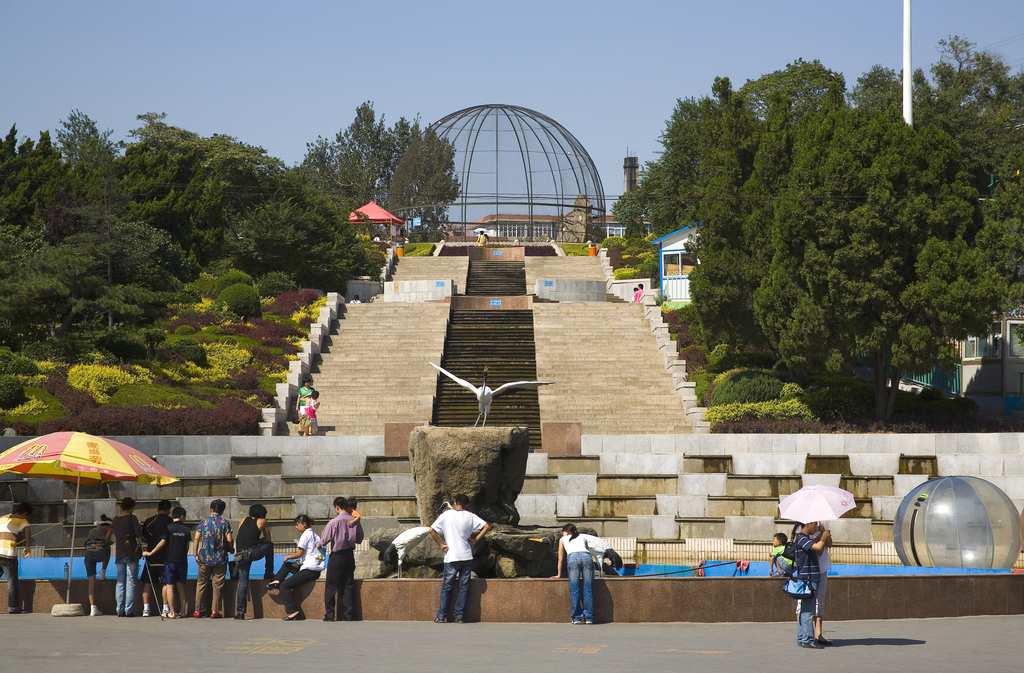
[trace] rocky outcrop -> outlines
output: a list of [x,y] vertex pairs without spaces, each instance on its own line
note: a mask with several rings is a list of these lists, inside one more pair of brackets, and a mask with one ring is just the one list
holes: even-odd
[[490,523],[517,524],[520,518],[514,504],[523,486],[529,449],[529,436],[526,428],[454,428],[425,426],[414,429],[409,438],[409,457],[415,479],[421,524],[430,526],[440,513],[442,504],[461,492],[471,499],[468,509]]

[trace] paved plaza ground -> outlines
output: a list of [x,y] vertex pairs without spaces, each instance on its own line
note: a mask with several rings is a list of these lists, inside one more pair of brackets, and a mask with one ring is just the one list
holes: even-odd
[[271,619],[249,621],[189,619],[160,622],[159,618],[56,618],[41,614],[0,616],[3,670],[21,673],[50,673],[57,670],[177,672],[242,671],[393,671],[550,671],[583,670],[620,671],[727,672],[809,670],[875,672],[1024,671],[1024,616],[991,616],[912,620],[856,621],[826,623],[826,635],[835,646],[821,651],[800,649],[795,645],[796,625],[775,623],[699,624],[605,624],[590,626],[563,624],[444,624],[413,622],[326,623],[311,620],[287,623]]

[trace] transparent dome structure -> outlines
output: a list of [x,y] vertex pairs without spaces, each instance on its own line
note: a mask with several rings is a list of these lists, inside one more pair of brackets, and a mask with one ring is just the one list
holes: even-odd
[[903,500],[894,519],[893,536],[896,551],[905,566],[1010,569],[1017,560],[1021,551],[1019,515],[1013,502],[996,486],[981,478],[953,476],[930,480],[911,491]]
[[587,227],[592,219],[606,215],[605,197],[598,172],[590,156],[580,142],[558,122],[538,112],[518,106],[492,104],[472,107],[455,112],[430,125],[438,135],[451,142],[455,150],[455,167],[462,189],[458,202],[452,205],[450,218],[466,225],[479,224],[488,229],[492,228],[489,223],[503,223],[507,233],[514,232],[520,239],[535,240],[545,235],[560,241],[559,232],[565,230],[565,222],[586,220]]

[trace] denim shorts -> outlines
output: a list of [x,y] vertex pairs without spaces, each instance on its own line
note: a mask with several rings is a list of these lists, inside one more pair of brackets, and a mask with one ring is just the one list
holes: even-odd
[[87,577],[95,577],[97,574],[97,565],[105,564],[109,563],[110,557],[110,548],[94,551],[85,551],[84,560]]
[[188,565],[188,561],[184,562],[168,562],[164,565],[163,580],[163,584],[185,583],[187,579]]

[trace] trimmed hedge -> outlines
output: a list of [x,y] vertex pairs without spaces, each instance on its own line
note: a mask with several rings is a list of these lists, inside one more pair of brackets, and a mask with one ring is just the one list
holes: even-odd
[[406,243],[404,256],[409,257],[425,257],[432,256],[435,249],[435,244],[431,243],[418,243],[412,244]]
[[708,360],[707,349],[703,346],[695,345],[683,349],[679,354],[679,359],[686,361],[686,367],[688,378],[701,371],[706,371]]
[[773,420],[796,419],[807,421],[814,421],[818,420],[807,406],[798,400],[775,400],[753,403],[734,403],[717,405],[708,409],[705,413],[705,420],[713,427],[718,423],[751,419],[764,419]]
[[0,409],[11,410],[23,404],[27,399],[22,384],[15,376],[7,375],[0,375]]
[[259,295],[255,289],[250,285],[239,283],[226,288],[218,294],[218,300],[224,302],[232,312],[243,318],[257,318],[262,317],[262,309]]
[[207,367],[207,354],[205,349],[201,343],[189,338],[184,338],[176,340],[172,345],[172,350],[187,361],[202,367]]
[[615,280],[630,280],[638,277],[638,271],[634,268],[625,267],[614,270],[613,275]]
[[147,355],[147,350],[141,334],[134,330],[127,330],[122,328],[114,327],[109,329],[95,341],[97,346],[107,351],[123,362],[144,359]]
[[248,274],[241,271],[234,270],[226,273],[217,278],[214,287],[219,299],[224,299],[219,296],[219,294],[229,287],[238,284],[242,284],[252,288],[253,284],[253,278]]
[[298,287],[294,280],[285,273],[273,271],[265,274],[256,282],[256,289],[260,297],[276,297],[282,293],[297,290]]
[[782,393],[783,383],[766,372],[755,370],[739,371],[729,376],[722,381],[716,383],[713,393],[712,406],[725,405],[735,403],[753,403],[766,402],[779,399]]
[[45,421],[39,424],[38,433],[43,434],[60,431],[73,430],[98,435],[256,435],[262,418],[261,411],[241,400],[232,398],[223,401],[211,408],[164,409],[153,407],[123,407],[111,406],[88,409],[75,416]]

